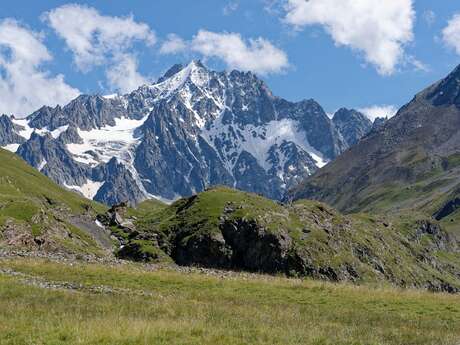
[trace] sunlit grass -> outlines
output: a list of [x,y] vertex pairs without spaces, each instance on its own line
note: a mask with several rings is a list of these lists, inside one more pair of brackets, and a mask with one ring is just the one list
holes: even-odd
[[[224,278],[202,274],[187,274],[164,269],[149,272],[141,266],[131,265],[108,267],[87,264],[69,265],[32,260],[0,261],[0,268],[7,268],[49,281],[79,283],[88,288],[101,285],[114,288],[114,293],[102,294],[92,293],[87,290],[50,290],[29,285],[20,281],[24,278],[0,275],[0,344],[405,344],[458,344],[460,339],[460,296],[378,287],[344,285],[306,280],[291,280],[273,277],[240,275]],[[142,297],[141,292],[149,294]]]

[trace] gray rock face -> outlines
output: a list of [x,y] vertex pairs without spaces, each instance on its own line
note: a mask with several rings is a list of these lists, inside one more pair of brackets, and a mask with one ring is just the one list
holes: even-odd
[[[169,200],[199,192],[211,185],[221,184],[259,193],[274,199],[282,199],[284,192],[349,147],[348,137],[357,139],[367,128],[356,113],[342,119],[339,126],[330,120],[319,104],[313,100],[290,102],[274,96],[264,82],[250,72],[218,72],[207,70],[200,61],[194,61],[187,66],[175,65],[154,84],[142,86],[129,94],[118,96],[81,95],[63,107],[43,107],[29,116],[27,124],[30,131],[37,130],[17,152],[28,162],[59,183],[80,187],[86,196],[109,204],[124,201],[134,203],[147,198],[156,197]],[[23,143],[9,138],[8,142]]]
[[364,114],[352,109],[340,108],[334,115],[332,120],[335,126],[338,131],[342,136],[346,143],[348,147],[355,145],[359,140],[371,131],[372,127],[372,123]]
[[361,212],[369,210],[383,212],[407,210],[419,212],[426,211],[430,216],[434,213],[428,207],[446,202],[447,208],[434,217],[456,213],[455,203],[449,204],[457,195],[457,189],[460,182],[460,167],[457,161],[460,147],[460,66],[444,79],[420,92],[408,103],[401,108],[394,117],[387,120],[383,125],[366,136],[356,145],[329,164],[316,172],[292,190],[287,199],[313,199],[323,201],[345,212]]
[[113,99],[106,99],[100,96],[80,95],[64,107],[56,106],[55,108],[43,107],[29,116],[30,121],[29,125],[34,128],[54,130],[60,127],[68,125],[72,125],[83,130],[88,130],[102,127],[115,125],[114,118],[127,117],[127,112],[121,100],[117,98]]
[[426,96],[426,99],[430,101],[434,106],[447,106],[454,105],[460,110],[460,85],[459,81],[460,73],[460,65],[455,70],[450,73],[447,77],[439,82],[433,86]]
[[372,131],[377,131],[381,129],[388,120],[388,118],[379,117],[375,119],[372,126]]
[[0,115],[0,146],[5,146],[11,144],[18,144],[22,143],[26,140],[16,132],[20,129],[18,125],[15,125],[7,115]]
[[66,148],[64,144],[54,138],[48,133],[41,135],[34,132],[28,141],[22,144],[18,149],[17,154],[21,156],[25,161],[61,185],[83,185],[86,181],[86,177],[88,174],[88,168],[86,165],[76,162]]
[[70,125],[65,131],[60,134],[59,139],[63,144],[83,144],[83,140],[78,133],[78,129],[73,125]]
[[320,105],[315,101],[311,99],[295,103],[288,102],[284,100],[278,100],[277,104],[278,112],[289,118],[293,118],[299,122],[301,127],[305,132],[311,146],[318,151],[324,154],[327,159],[334,159],[348,147],[347,144],[335,127],[333,123],[328,117]]
[[130,171],[122,164],[118,162],[116,158],[112,158],[109,162],[102,167],[102,171],[94,172],[92,174],[99,174],[99,180],[103,179],[105,181],[98,191],[94,198],[94,200],[110,205],[118,204],[119,200],[124,200],[131,204],[135,204],[145,199],[144,195],[137,185]]

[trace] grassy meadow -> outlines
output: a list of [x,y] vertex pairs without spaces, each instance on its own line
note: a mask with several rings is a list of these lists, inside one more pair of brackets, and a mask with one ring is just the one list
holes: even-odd
[[147,266],[132,264],[106,266],[95,264],[70,264],[56,263],[40,259],[2,259],[0,263],[0,302],[0,344],[224,344],[399,344],[403,345],[442,344],[460,345],[460,296],[372,286],[359,286],[244,274],[208,274],[198,272],[186,273],[164,268],[152,269]]

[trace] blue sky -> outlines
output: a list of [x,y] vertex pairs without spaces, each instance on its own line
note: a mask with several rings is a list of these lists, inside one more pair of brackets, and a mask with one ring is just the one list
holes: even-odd
[[[460,16],[456,22],[453,17],[460,12],[460,1],[396,0],[386,2],[381,0],[366,0],[370,7],[348,6],[354,0],[311,0],[307,6],[300,0],[223,0],[89,1],[83,2],[6,0],[1,3],[0,46],[0,93],[8,96],[0,96],[0,112],[25,114],[41,103],[63,102],[79,93],[109,93],[116,89],[129,90],[139,83],[156,80],[172,64],[200,57],[210,67],[218,70],[235,68],[255,70],[264,79],[275,94],[294,101],[314,97],[329,113],[341,107],[365,108],[386,105],[398,107],[410,100],[414,94],[449,73],[460,61]],[[79,19],[84,22],[87,15],[95,29],[89,42],[82,43],[78,30],[87,25],[73,23]],[[110,37],[114,17],[120,18],[120,33]],[[162,49],[171,38],[170,34],[176,34],[173,49]],[[100,28],[107,30],[105,38],[97,36]],[[132,32],[124,38],[124,25]],[[10,38],[23,35],[24,40]],[[43,48],[42,56],[35,53]],[[14,62],[14,48],[18,53]],[[88,43],[94,46],[81,48]]]

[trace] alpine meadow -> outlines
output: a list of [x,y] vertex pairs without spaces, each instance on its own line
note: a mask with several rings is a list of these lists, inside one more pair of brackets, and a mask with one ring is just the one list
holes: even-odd
[[132,1],[128,3],[85,0],[81,2],[5,0],[0,15],[0,345],[56,345],[61,344],[140,345],[163,344],[460,345],[460,3],[417,0],[268,0]]

